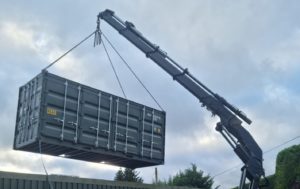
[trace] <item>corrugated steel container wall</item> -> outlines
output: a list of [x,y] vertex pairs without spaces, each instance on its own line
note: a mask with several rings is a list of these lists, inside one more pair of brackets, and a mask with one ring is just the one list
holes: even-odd
[[145,184],[130,182],[121,182],[93,179],[82,178],[69,176],[53,175],[49,175],[48,179],[49,181],[47,183],[47,177],[44,175],[18,173],[1,172],[0,170],[0,189],[50,189],[49,182],[51,183],[52,189],[189,189],[186,187],[173,187],[162,186],[160,187],[155,185]]
[[137,103],[78,83],[55,75],[48,72],[41,73],[19,89],[19,97],[14,144],[14,149],[40,153],[39,142],[40,141],[42,153],[57,156],[93,162],[105,162],[124,167],[135,168],[162,164],[164,163],[165,131],[165,112],[154,109]]

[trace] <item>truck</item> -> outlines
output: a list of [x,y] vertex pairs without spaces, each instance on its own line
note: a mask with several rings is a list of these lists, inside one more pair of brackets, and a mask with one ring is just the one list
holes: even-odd
[[263,154],[261,149],[253,137],[242,125],[243,122],[249,124],[253,123],[243,112],[231,104],[224,98],[211,90],[190,73],[187,68],[183,68],[164,51],[160,47],[153,43],[143,36],[141,32],[137,30],[133,23],[121,19],[111,10],[108,9],[99,13],[97,17],[97,28],[95,34],[95,39],[99,39],[96,43],[101,43],[101,37],[100,20],[104,20],[124,37],[145,54],[147,58],[149,58],[165,71],[176,81],[197,98],[203,106],[207,108],[212,114],[218,116],[220,119],[215,128],[225,139],[233,149],[235,153],[241,160],[244,164],[241,169],[242,172],[239,187],[241,189],[245,189],[247,179],[249,182],[249,189],[258,189],[262,187],[259,182],[262,177],[265,178],[265,175],[263,165]]

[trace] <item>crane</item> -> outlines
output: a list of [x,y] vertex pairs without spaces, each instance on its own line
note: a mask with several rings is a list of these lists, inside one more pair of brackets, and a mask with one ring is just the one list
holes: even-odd
[[128,21],[124,21],[115,15],[115,13],[111,10],[107,9],[104,11],[99,13],[97,17],[97,24],[98,38],[101,37],[100,24],[100,19],[104,20],[129,41],[144,53],[145,53],[146,57],[152,60],[172,77],[176,81],[180,84],[197,98],[203,106],[207,108],[212,114],[217,116],[221,119],[216,125],[216,130],[221,133],[221,134],[233,149],[236,154],[244,164],[240,171],[242,171],[239,188],[241,189],[245,189],[247,178],[250,182],[249,189],[257,189],[261,187],[259,184],[261,177],[265,177],[263,166],[263,155],[260,147],[252,136],[242,125],[243,121],[250,125],[252,122],[242,111],[232,105],[221,96],[212,91],[189,72],[187,68],[183,68],[156,45],[143,36],[135,27],[134,24]]

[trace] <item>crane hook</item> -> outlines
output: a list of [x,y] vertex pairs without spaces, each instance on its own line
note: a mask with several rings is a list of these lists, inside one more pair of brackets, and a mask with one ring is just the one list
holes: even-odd
[[101,38],[102,33],[100,27],[100,15],[98,15],[97,20],[97,26],[95,31],[94,46],[94,47],[101,44],[102,39]]

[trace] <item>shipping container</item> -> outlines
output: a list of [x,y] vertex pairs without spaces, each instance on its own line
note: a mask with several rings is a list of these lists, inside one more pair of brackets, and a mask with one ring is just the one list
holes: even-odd
[[15,130],[14,149],[80,160],[94,162],[102,162],[123,167],[136,168],[163,164],[165,151],[165,112],[98,90],[93,88],[58,76],[45,71],[38,75],[19,89],[19,96]]
[[74,176],[54,175],[49,175],[48,178],[44,175],[32,174],[19,173],[5,172],[0,171],[0,189],[193,189],[193,188],[173,186],[161,186],[149,184],[145,184],[130,182],[123,182],[94,179],[82,178]]

